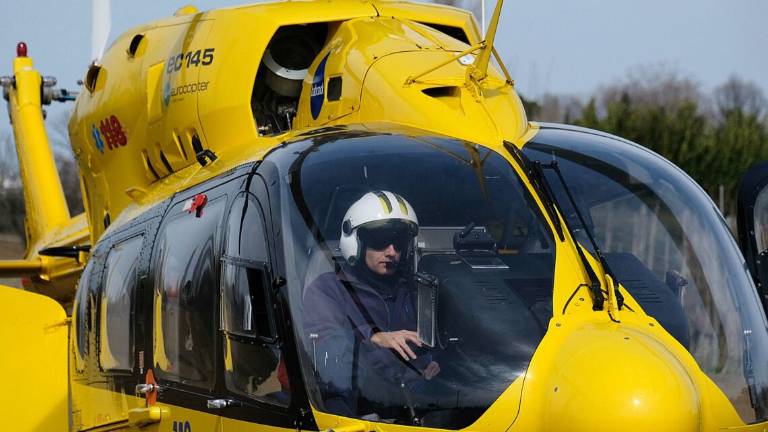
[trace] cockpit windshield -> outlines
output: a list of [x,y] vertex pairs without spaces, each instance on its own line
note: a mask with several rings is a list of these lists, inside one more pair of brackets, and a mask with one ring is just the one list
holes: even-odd
[[445,138],[348,132],[306,139],[274,152],[270,157],[287,180],[281,199],[290,301],[305,377],[314,405],[325,412],[375,421],[453,429],[470,426],[525,370],[551,319],[555,246],[553,238],[537,206],[506,159],[498,153],[476,144]]
[[[765,319],[754,286],[727,226],[712,202],[700,188],[681,171],[657,155],[632,143],[590,133],[544,127],[522,150],[531,159],[546,163],[556,160],[588,226],[582,226],[555,175],[548,177],[556,195],[560,195],[561,210],[572,226],[593,233],[601,250],[625,290],[652,316],[691,353],[704,373],[712,379],[729,399],[745,422],[765,421],[768,416],[768,338]],[[588,249],[590,244],[585,237],[576,239]]]

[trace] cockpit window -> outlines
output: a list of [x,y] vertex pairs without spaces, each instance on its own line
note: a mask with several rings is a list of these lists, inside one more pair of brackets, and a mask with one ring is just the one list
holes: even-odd
[[311,138],[271,154],[288,180],[282,214],[284,218],[289,294],[305,374],[315,406],[326,412],[376,421],[454,429],[470,426],[524,372],[551,319],[555,244],[541,214],[507,160],[497,153],[481,146],[452,139],[393,135],[337,134]]
[[[763,365],[768,364],[768,339],[765,320],[753,285],[732,236],[711,200],[682,172],[660,157],[634,144],[591,134],[545,128],[522,150],[531,159],[547,163],[556,159],[588,227],[581,226],[555,175],[548,177],[572,226],[590,230],[622,286],[647,314],[652,316],[691,353],[701,368],[723,390],[745,422],[764,421],[768,412],[768,371]],[[589,244],[585,237],[577,240],[588,248]]]

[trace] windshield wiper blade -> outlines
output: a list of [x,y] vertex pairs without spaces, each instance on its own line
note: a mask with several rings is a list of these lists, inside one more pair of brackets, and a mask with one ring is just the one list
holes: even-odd
[[556,230],[558,237],[561,242],[565,240],[562,226],[555,210],[556,205],[553,196],[546,183],[543,184],[539,174],[534,172],[530,161],[514,144],[504,141],[504,146],[513,157],[517,163],[525,172],[534,189],[541,200]]
[[534,170],[548,191],[560,212],[564,215],[563,220],[565,226],[570,235],[573,240],[576,250],[590,281],[590,290],[593,296],[593,310],[603,310],[605,300],[599,279],[594,271],[585,254],[582,247],[579,243],[576,238],[575,232],[569,223],[565,214],[562,210],[562,207],[555,196],[546,180],[541,163],[537,161],[533,162]]
[[[541,162],[532,162],[514,144],[504,141],[504,145],[519,165],[525,172],[534,189],[539,196],[555,227],[561,242],[565,240],[562,225],[555,209],[560,209],[560,213],[564,215],[560,206],[543,173]],[[593,299],[593,311],[602,310],[604,306],[604,298],[599,280],[582,249],[576,240],[575,233],[568,224],[567,218],[563,217],[565,228],[569,233],[575,244],[578,255],[587,274],[589,281],[589,286]]]
[[[584,230],[603,269],[604,273],[611,277],[613,283],[607,289],[613,290],[616,297],[616,305],[620,311],[624,303],[624,298],[620,291],[616,275],[612,270],[587,224],[584,217],[573,196],[571,191],[564,178],[556,160],[552,160],[549,164],[542,164],[539,162],[535,162],[535,166],[537,166],[539,170],[550,169],[555,172],[581,224]],[[573,230],[569,228],[569,231],[573,237]],[[567,217],[565,223],[568,227]],[[541,176],[546,180],[542,172]],[[581,246],[577,248],[581,251]],[[574,236],[574,241],[577,243]]]

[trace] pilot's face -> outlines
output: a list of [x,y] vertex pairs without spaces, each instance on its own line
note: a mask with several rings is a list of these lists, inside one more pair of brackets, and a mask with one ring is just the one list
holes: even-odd
[[394,274],[400,261],[401,256],[401,252],[397,250],[393,244],[389,244],[380,250],[374,249],[370,247],[366,247],[365,252],[365,263],[372,272],[382,276],[388,276]]

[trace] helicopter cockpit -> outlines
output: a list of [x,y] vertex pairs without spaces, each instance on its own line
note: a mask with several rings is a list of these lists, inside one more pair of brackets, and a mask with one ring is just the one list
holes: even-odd
[[[337,414],[388,422],[457,429],[471,425],[525,370],[552,316],[552,290],[555,254],[554,243],[537,206],[508,162],[499,153],[471,143],[441,137],[347,132],[347,136],[336,135],[330,143],[321,137],[289,145],[290,155],[278,149],[267,160],[296,158],[283,167],[289,180],[283,212],[286,241],[296,250],[286,253],[290,302],[308,387],[319,409]],[[419,333],[423,343],[417,354],[437,361],[441,372],[430,380],[408,372],[420,368],[419,359],[403,363],[394,356],[380,360],[390,365],[377,371],[377,365],[366,364],[363,352],[371,344],[355,336],[352,328],[312,328],[306,323],[322,304],[307,304],[307,291],[319,276],[347,272],[349,265],[338,250],[343,215],[353,202],[370,190],[392,190],[410,203],[418,216],[419,230],[408,256],[408,281],[418,316],[409,329]],[[377,326],[387,330],[388,322],[375,322]],[[344,342],[329,342],[333,338],[343,338]]]
[[[556,239],[532,197],[506,159],[494,151],[468,142],[431,136],[387,134],[349,130],[300,139],[272,153],[265,161],[274,162],[285,181],[281,194],[288,293],[304,377],[311,400],[320,411],[367,420],[454,429],[470,426],[525,372],[553,317],[553,290],[556,286]],[[764,419],[768,377],[753,366],[767,359],[765,322],[747,274],[725,269],[741,268],[735,243],[704,193],[678,171],[649,152],[623,140],[544,128],[522,150],[529,159],[545,163],[556,159],[581,212],[586,214],[587,227],[576,223],[562,183],[548,173],[547,180],[574,235],[585,250],[596,255],[584,236],[588,229],[596,238],[628,301],[623,310],[648,313],[691,354],[701,368],[722,390],[746,422]],[[440,373],[432,379],[402,380],[399,388],[370,384],[376,368],[360,362],[366,342],[348,328],[346,352],[335,352],[322,342],[325,335],[306,329],[305,321],[319,305],[305,303],[306,288],[321,275],[343,273],[346,264],[338,245],[344,211],[361,195],[377,189],[394,191],[410,202],[419,217],[419,232],[410,255],[418,317],[412,328],[424,343],[417,353],[440,362]],[[401,377],[406,376],[413,362],[399,362]],[[339,397],[353,398],[353,403],[337,404]],[[649,235],[639,236],[632,229],[651,230]]]

